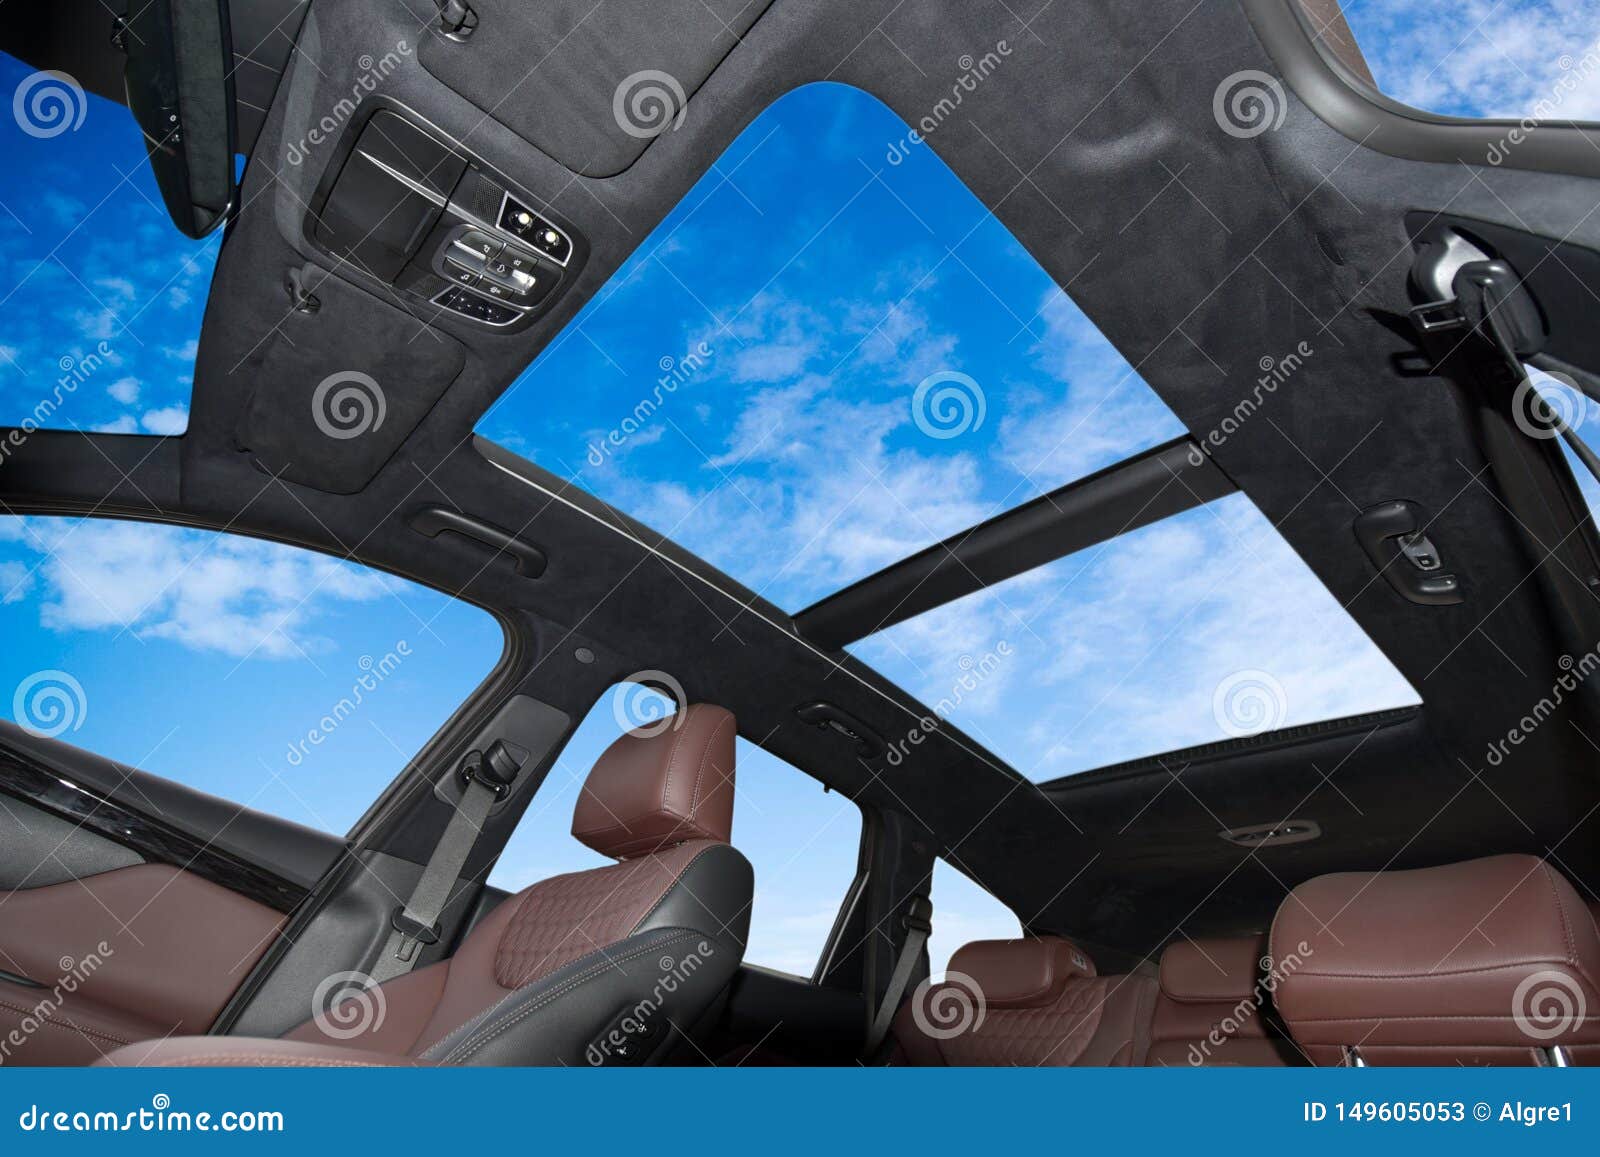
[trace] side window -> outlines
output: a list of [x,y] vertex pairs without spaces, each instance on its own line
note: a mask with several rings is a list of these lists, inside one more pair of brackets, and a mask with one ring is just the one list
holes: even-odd
[[[741,737],[737,742],[733,843],[754,866],[755,892],[746,962],[806,977],[812,975],[857,867],[862,827],[860,811],[849,799],[824,791],[818,782]],[[573,810],[585,778],[598,757],[630,722],[637,725],[674,711],[672,701],[624,682],[602,694],[575,731],[528,808],[489,879],[490,884],[513,892],[552,875],[603,866],[612,862],[580,844],[569,834]]]
[[1524,366],[1533,388],[1529,396],[1522,399],[1517,413],[1520,427],[1532,436],[1556,441],[1568,463],[1592,514],[1600,518],[1600,483],[1572,450],[1566,440],[1550,427],[1551,418],[1558,418],[1576,432],[1581,439],[1592,447],[1597,444],[1597,432],[1600,428],[1600,404],[1589,398],[1571,377],[1544,372],[1532,366]]
[[235,802],[321,830],[343,834],[496,664],[504,635],[492,615],[433,590],[312,551],[223,533],[106,519],[10,517],[0,520],[0,714],[32,734],[54,738]]
[[960,871],[940,859],[936,861],[932,879],[933,930],[928,941],[931,975],[938,976],[945,972],[955,951],[970,941],[988,939],[1015,939],[1022,935],[1020,920],[1010,909]]

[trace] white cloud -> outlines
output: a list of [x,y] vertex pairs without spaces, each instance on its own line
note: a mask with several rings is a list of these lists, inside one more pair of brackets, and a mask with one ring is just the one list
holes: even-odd
[[188,419],[187,407],[173,406],[146,411],[142,417],[141,422],[147,432],[162,435],[181,435],[187,427]]
[[132,404],[137,401],[140,390],[140,384],[138,379],[131,376],[120,378],[107,387],[107,393],[115,400],[124,404]]
[[318,622],[342,603],[372,601],[387,589],[381,575],[308,551],[234,536],[130,522],[28,519],[23,540],[40,559],[35,576],[42,588],[37,596],[42,626],[55,631],[129,631],[142,638],[170,640],[194,649],[243,656],[286,657],[324,649],[327,640],[317,633]]
[[32,588],[33,575],[28,567],[22,562],[0,562],[0,604],[12,604],[25,597]]
[[1011,390],[1011,405],[1001,419],[1000,452],[1010,467],[1041,490],[1049,489],[1115,463],[1151,445],[1183,434],[1183,426],[1080,310],[1060,290],[1053,290],[1041,304],[1039,318],[1045,325],[1045,335],[1031,351],[1043,378],[1025,388]]
[[1541,102],[1548,102],[1547,115],[1560,119],[1600,120],[1600,69],[1582,67],[1584,55],[1599,52],[1600,4],[1595,0],[1414,0],[1403,5],[1347,4],[1351,25],[1378,83],[1390,95],[1415,107],[1458,115],[1518,118],[1538,112]]
[[1236,496],[1152,526],[896,627],[855,648],[877,666],[929,702],[948,692],[961,654],[981,655],[1003,640],[1016,652],[981,689],[992,694],[965,699],[952,720],[1036,781],[1228,737],[1213,711],[1217,685],[1241,670],[1264,670],[1283,687],[1285,712],[1277,724],[1287,726],[1415,703],[1412,689],[1247,499]]
[[92,427],[95,432],[103,433],[126,434],[136,433],[140,430],[137,421],[132,415],[122,415],[112,420],[96,424]]

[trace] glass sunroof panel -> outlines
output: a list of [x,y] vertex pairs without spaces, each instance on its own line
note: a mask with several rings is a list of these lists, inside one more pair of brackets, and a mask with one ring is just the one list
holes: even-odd
[[1241,738],[1284,727],[1415,705],[1417,693],[1245,496],[1238,493],[1146,527],[887,629],[848,648],[1035,782],[1195,745]]
[[786,609],[794,610],[998,512],[1184,432],[1181,425],[1031,257],[897,115],[861,91],[827,82],[802,88],[777,101],[750,126],[564,331],[482,419],[479,431],[646,522]]

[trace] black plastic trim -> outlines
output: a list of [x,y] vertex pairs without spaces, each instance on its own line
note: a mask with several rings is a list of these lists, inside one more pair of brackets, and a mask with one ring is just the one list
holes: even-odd
[[888,627],[1061,558],[1235,492],[1238,487],[1189,438],[1180,438],[1118,463],[1005,512],[892,565],[814,604],[794,617],[797,632],[818,647],[835,650]]
[[0,746],[0,790],[139,852],[149,862],[166,863],[282,912],[292,911],[307,894],[307,889],[219,849],[214,842],[206,841],[109,798],[14,750]]
[[1418,719],[1422,712],[1421,706],[1411,706],[1295,726],[1157,754],[1064,776],[1037,784],[1039,790],[1053,794],[1159,771],[1169,775],[1190,765],[1235,758],[1242,755],[1293,747],[1306,742],[1362,733],[1407,723]]

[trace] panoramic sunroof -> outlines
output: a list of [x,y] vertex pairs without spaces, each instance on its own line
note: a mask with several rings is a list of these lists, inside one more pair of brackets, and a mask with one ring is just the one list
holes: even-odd
[[0,306],[8,320],[0,345],[0,421],[8,425],[120,433],[181,434],[187,427],[194,361],[208,287],[222,239],[220,231],[200,243],[189,240],[173,227],[155,184],[140,131],[126,107],[85,92],[66,74],[37,71],[0,52],[0,94],[9,95],[12,115],[0,120]]
[[1017,242],[898,116],[874,98],[848,86],[822,82],[789,93],[758,118],[481,421],[478,430],[640,519],[792,611],[996,513],[1185,432],[1178,421]]
[[1193,746],[1253,736],[1272,730],[1417,705],[1418,695],[1246,496],[1236,493],[1067,557],[851,644],[850,651],[920,698],[938,720],[949,720],[1035,782]]

